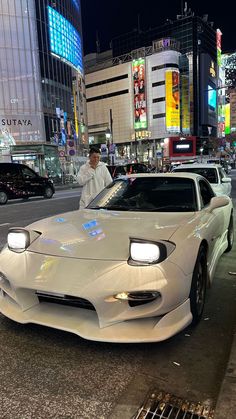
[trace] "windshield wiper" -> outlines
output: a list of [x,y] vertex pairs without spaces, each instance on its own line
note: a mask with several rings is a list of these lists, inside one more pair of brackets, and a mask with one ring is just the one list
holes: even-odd
[[86,209],[94,209],[98,210],[101,209],[110,210],[114,210],[129,211],[133,209],[129,207],[126,207],[117,205],[113,205],[111,206],[101,206],[89,207]]

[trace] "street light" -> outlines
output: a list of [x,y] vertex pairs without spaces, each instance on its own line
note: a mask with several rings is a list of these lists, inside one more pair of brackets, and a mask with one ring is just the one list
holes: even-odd
[[201,164],[203,161],[203,150],[204,150],[202,146],[200,149],[201,160]]

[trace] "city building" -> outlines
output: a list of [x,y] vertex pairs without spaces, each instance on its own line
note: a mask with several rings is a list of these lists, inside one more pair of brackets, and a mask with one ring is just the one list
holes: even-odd
[[226,140],[230,145],[230,147],[234,149],[235,153],[236,143],[236,52],[226,53],[222,54],[222,66],[225,72],[225,85],[228,87],[226,95],[225,112],[225,128]]
[[[0,143],[1,151],[0,155],[2,159],[13,157],[19,161],[25,162],[42,174],[48,172],[55,176],[59,174],[62,165],[70,164],[87,146],[87,134],[86,103],[83,67],[80,0],[65,0],[61,2],[49,0],[24,0],[18,1],[4,0],[0,5],[0,23],[1,27],[0,38],[0,134],[4,140]],[[8,154],[6,147],[6,140],[10,136],[11,140]],[[19,145],[20,153],[16,152]],[[46,146],[40,148],[40,144]]]
[[[214,29],[213,22],[208,21],[208,14],[198,18],[190,11],[186,11],[184,15],[177,16],[176,21],[168,21],[160,27],[144,31],[135,31],[120,36],[112,40],[112,49],[106,52],[89,54],[85,58],[85,73],[88,119],[89,142],[103,144],[102,148],[104,155],[113,152],[116,145],[116,157],[144,160],[152,158],[178,159],[182,155],[185,159],[187,154],[192,158],[203,149],[208,150],[211,138],[216,138],[219,134],[218,107],[218,96],[223,94],[219,88],[222,84],[219,71],[219,60],[221,52],[221,31]],[[113,135],[108,143],[106,139],[107,130]],[[224,131],[220,135],[224,136]]]

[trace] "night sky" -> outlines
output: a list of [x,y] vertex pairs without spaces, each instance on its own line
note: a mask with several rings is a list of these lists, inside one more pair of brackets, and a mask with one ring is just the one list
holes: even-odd
[[[96,31],[98,34],[101,52],[108,49],[110,40],[115,37],[123,33],[129,32],[138,27],[139,20],[141,30],[157,27],[165,23],[166,19],[170,19],[175,20],[177,14],[181,14],[181,4],[185,5],[186,2],[178,0],[115,0],[81,0],[84,50],[85,54],[96,51]],[[193,11],[195,16],[201,16],[208,13],[208,21],[213,21],[215,29],[219,28],[223,34],[222,39],[222,52],[236,51],[236,4],[235,0],[225,0],[220,3],[212,0],[193,0],[187,2],[187,6]]]

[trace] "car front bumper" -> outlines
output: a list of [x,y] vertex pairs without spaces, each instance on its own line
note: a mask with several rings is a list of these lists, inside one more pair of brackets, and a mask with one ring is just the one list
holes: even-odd
[[[33,323],[71,332],[90,340],[113,342],[151,342],[164,340],[179,332],[192,322],[192,316],[188,297],[191,284],[191,275],[185,275],[179,267],[169,261],[161,264],[144,267],[129,266],[126,262],[83,260],[42,255],[37,253],[25,252],[21,254],[14,254],[6,248],[1,255],[0,298],[0,313],[20,323]],[[76,296],[87,300],[95,307],[94,311],[83,308],[62,305],[38,300],[37,292],[59,293],[71,296]],[[116,294],[125,291],[147,291],[149,290],[158,291],[161,297],[154,301],[134,307],[130,307],[127,301],[121,301],[114,298]]]

